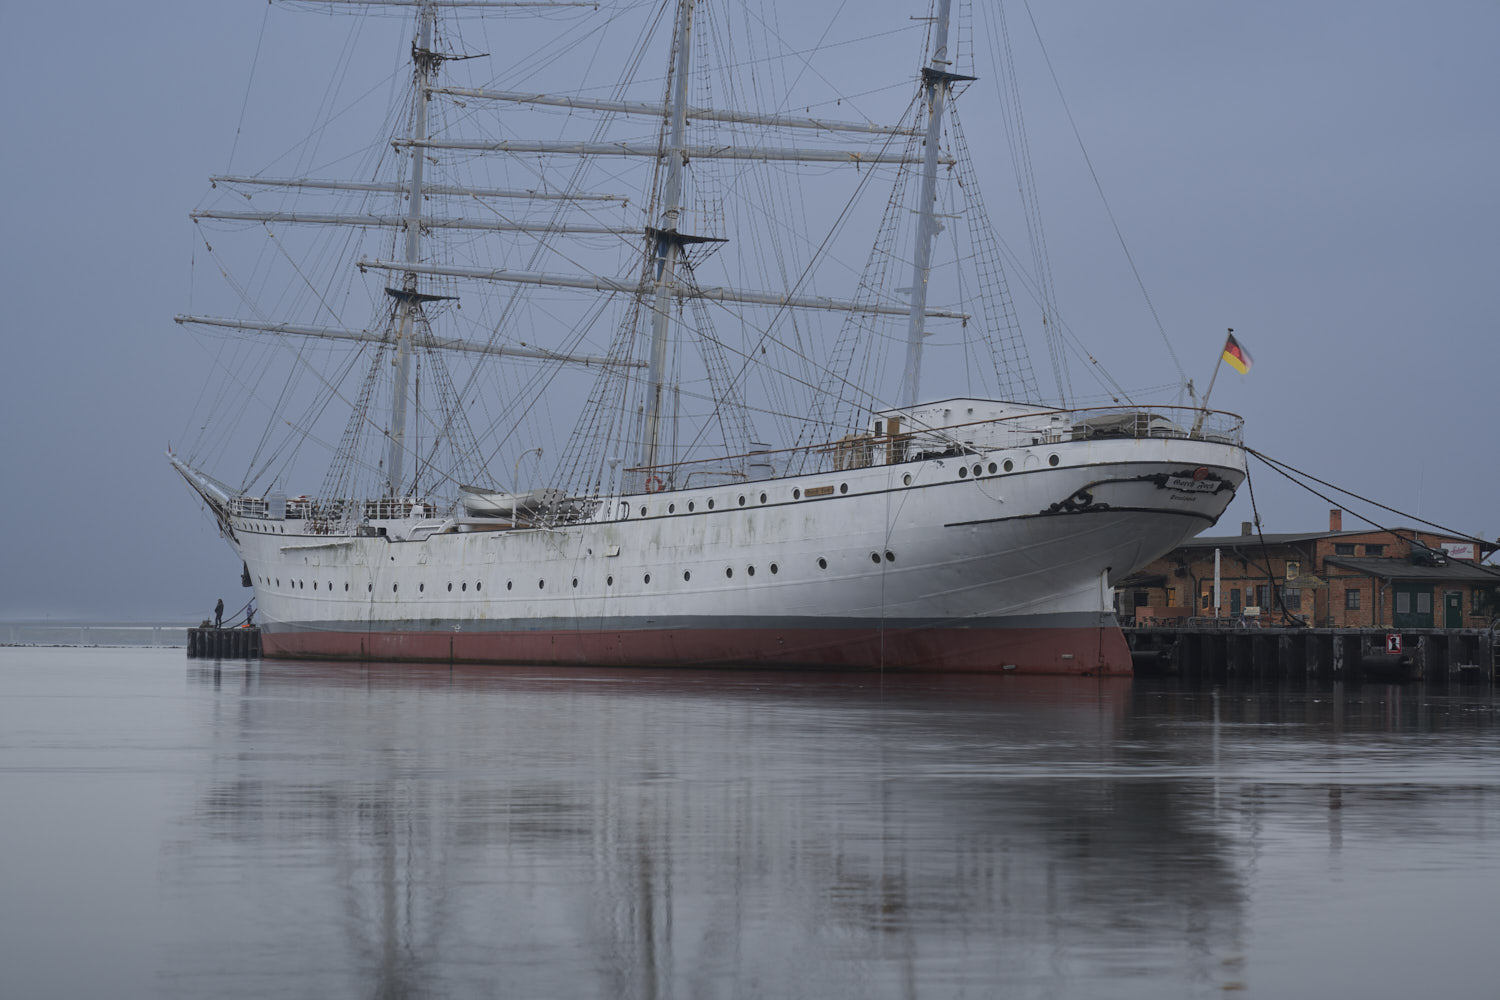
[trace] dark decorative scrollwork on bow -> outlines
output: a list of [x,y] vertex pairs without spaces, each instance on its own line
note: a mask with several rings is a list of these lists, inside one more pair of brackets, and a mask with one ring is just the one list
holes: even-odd
[[1040,513],[1047,514],[1076,513],[1088,511],[1101,511],[1109,509],[1109,505],[1104,503],[1096,503],[1094,496],[1088,489],[1081,489],[1063,500],[1052,504]]

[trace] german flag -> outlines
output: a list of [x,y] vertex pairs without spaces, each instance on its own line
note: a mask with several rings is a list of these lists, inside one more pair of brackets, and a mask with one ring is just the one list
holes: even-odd
[[1238,343],[1231,330],[1229,334],[1223,352],[1222,359],[1241,374],[1248,373],[1253,363],[1249,352]]

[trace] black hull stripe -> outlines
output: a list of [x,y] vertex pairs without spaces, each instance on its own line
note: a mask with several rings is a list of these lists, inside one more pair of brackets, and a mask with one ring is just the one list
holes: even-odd
[[1198,512],[1148,507],[1109,507],[1069,511],[1043,512],[958,522],[945,523],[943,527],[953,527],[968,526],[1044,518],[1079,516],[1093,514],[1138,513],[1157,515],[1171,515],[1204,520],[1210,525],[1215,524],[1219,518]]

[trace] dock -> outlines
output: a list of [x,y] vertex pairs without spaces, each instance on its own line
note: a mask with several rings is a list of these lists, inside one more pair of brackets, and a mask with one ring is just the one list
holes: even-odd
[[1206,619],[1173,624],[1142,624],[1123,628],[1138,675],[1181,674],[1214,677],[1410,680],[1494,683],[1500,673],[1500,643],[1496,629],[1418,629],[1255,626],[1228,620]]
[[256,659],[262,656],[261,632],[259,627],[216,628],[210,627],[192,627],[188,631],[187,658],[222,659]]

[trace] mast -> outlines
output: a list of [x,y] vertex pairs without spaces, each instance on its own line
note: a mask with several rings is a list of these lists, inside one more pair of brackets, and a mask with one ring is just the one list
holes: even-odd
[[683,238],[677,228],[682,209],[682,176],[686,158],[686,125],[691,33],[695,0],[681,0],[674,44],[676,52],[670,109],[670,130],[666,152],[666,175],[659,226],[655,232],[655,290],[646,407],[643,419],[639,465],[648,467],[657,464],[664,376],[671,309],[676,299],[676,266],[680,257]]
[[[417,272],[410,270],[403,273],[395,324],[396,339],[387,474],[388,493],[397,498],[402,492],[408,393],[412,352],[412,336],[421,317],[421,298],[417,293]],[[413,50],[415,93],[415,102],[410,138],[419,142],[427,138],[427,90],[439,59],[431,50],[436,11],[434,4],[423,2],[418,11],[418,41]],[[404,260],[412,266],[419,261],[424,159],[419,150],[412,148]]]
[[921,360],[933,244],[940,228],[935,217],[938,151],[944,105],[954,81],[972,79],[949,72],[948,41],[951,0],[938,0],[938,5],[930,64],[921,71],[928,113],[928,121],[925,135],[918,223],[914,250],[907,352],[900,399],[905,406],[913,406],[919,401]]

